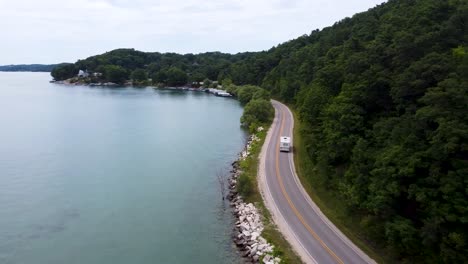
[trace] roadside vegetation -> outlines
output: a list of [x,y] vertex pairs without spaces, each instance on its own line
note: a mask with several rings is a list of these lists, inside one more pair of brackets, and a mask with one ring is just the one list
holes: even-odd
[[360,218],[346,206],[341,197],[328,191],[323,184],[318,184],[324,181],[315,165],[310,158],[305,147],[303,136],[303,132],[306,126],[297,118],[297,111],[293,111],[295,123],[293,134],[294,142],[294,159],[296,171],[301,182],[304,188],[313,201],[333,224],[351,240],[357,246],[378,263],[393,263],[392,256],[379,246],[374,244],[373,241],[367,239],[360,226]]
[[291,246],[282,235],[277,228],[268,210],[265,206],[258,187],[257,176],[259,164],[259,157],[263,144],[265,140],[268,128],[271,124],[271,121],[262,125],[264,130],[253,133],[260,140],[254,142],[251,146],[250,153],[245,160],[242,160],[239,165],[242,172],[238,179],[238,192],[243,198],[245,202],[254,204],[258,209],[262,216],[262,220],[264,225],[264,229],[261,235],[271,244],[274,245],[273,255],[282,259],[281,263],[292,264],[302,263],[301,259],[294,251]]
[[[277,98],[293,106],[302,125],[296,137],[300,141],[296,163],[304,184],[312,187],[309,192],[320,205],[323,211],[352,239],[371,256],[381,256],[380,261],[390,263],[468,263],[468,257],[468,146],[468,47],[468,29],[465,19],[468,15],[468,3],[463,1],[390,1],[388,3],[339,23],[328,29],[311,35],[309,44],[295,52],[263,80],[263,85]],[[300,74],[305,67],[310,67],[306,74]]]
[[259,163],[259,156],[268,130],[274,117],[274,109],[270,101],[270,93],[260,87],[251,85],[241,86],[232,85],[228,79],[227,81],[226,90],[235,96],[244,106],[244,112],[241,118],[241,125],[248,130],[251,135],[259,139],[252,142],[249,154],[245,159],[240,161],[239,165],[241,172],[238,179],[237,190],[245,202],[254,204],[259,210],[262,216],[264,227],[262,235],[269,243],[275,246],[273,256],[282,258],[282,263],[301,263],[300,259],[294,252],[289,244],[277,229],[270,215],[263,202],[258,186],[257,178]]
[[270,124],[273,119],[274,115],[274,109],[270,101],[270,94],[271,93],[260,87],[251,85],[240,86],[230,85],[226,86],[226,91],[236,97],[244,107],[244,111],[240,121],[241,121],[241,125],[245,128],[248,128],[251,133],[254,133],[258,127],[266,124]]
[[[261,88],[253,86],[235,87],[231,86],[229,90],[235,94],[238,92],[252,95],[248,98],[244,98],[245,108],[241,121],[243,126],[249,129],[250,133],[260,140],[253,142],[249,151],[250,153],[245,159],[240,161],[240,165],[241,174],[239,175],[237,189],[239,193],[247,203],[253,203],[259,210],[262,216],[264,227],[262,235],[266,240],[274,246],[273,256],[281,258],[282,263],[287,263],[294,264],[302,262],[299,256],[293,250],[289,244],[278,230],[263,202],[258,186],[257,176],[259,165],[259,156],[267,134],[267,131],[270,126],[274,116],[274,109],[269,100],[269,93]],[[254,94],[263,94],[263,97],[254,99]]]

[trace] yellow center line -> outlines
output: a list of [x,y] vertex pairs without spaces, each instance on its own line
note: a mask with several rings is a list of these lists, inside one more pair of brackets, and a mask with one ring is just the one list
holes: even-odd
[[[303,217],[297,209],[290,198],[284,186],[279,170],[279,141],[276,144],[276,176],[280,186],[282,192],[289,205],[293,211],[300,221],[308,231],[320,244],[331,256],[336,262],[340,264],[344,264],[344,262],[325,244],[320,238],[317,234],[306,222]],[[278,109],[282,114],[282,118],[280,130],[280,137],[283,131],[285,118],[284,117],[284,112]]]

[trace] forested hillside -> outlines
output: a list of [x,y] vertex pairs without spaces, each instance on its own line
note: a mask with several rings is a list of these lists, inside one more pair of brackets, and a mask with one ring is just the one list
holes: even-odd
[[79,61],[68,68],[68,75],[53,75],[57,80],[76,73],[79,69],[102,70],[112,64],[122,68],[129,74],[139,68],[161,82],[167,82],[168,71],[179,71],[186,75],[187,81],[209,79],[230,80],[234,83],[259,85],[270,91],[271,95],[295,107],[304,128],[301,132],[311,163],[307,176],[314,185],[319,185],[340,198],[350,210],[356,214],[365,235],[401,261],[411,263],[468,263],[468,0],[391,0],[366,12],[344,19],[321,31],[317,30],[264,52],[231,55],[219,53],[191,54],[184,55],[137,52],[133,50],[118,50]]
[[[113,81],[117,82],[121,79],[126,80],[132,79],[136,72],[143,72],[146,77],[152,79],[154,83],[162,83],[170,86],[175,85],[184,85],[191,82],[200,82],[206,79],[215,80],[224,79],[223,74],[234,64],[239,61],[244,61],[257,54],[253,53],[241,53],[234,55],[217,52],[213,52],[198,54],[187,54],[183,55],[174,53],[143,52],[132,49],[117,49],[103,54],[90,57],[86,59],[77,61],[75,64],[57,68],[51,73],[55,80],[62,80],[76,76],[79,70],[86,70],[90,72],[100,72],[105,81]],[[262,80],[255,79],[255,83]],[[256,72],[251,72],[254,77]]]
[[65,63],[61,63],[63,64],[26,64],[10,65],[6,65],[0,66],[0,71],[17,72],[50,72],[56,67],[60,65],[65,65]]
[[443,1],[433,0],[405,1],[393,1],[335,24],[331,27],[301,39],[308,44],[291,53],[266,75],[261,85],[283,100],[294,104],[307,128],[302,134],[307,143],[308,153],[315,166],[309,173],[318,175],[309,178],[341,197],[343,202],[361,217],[361,225],[368,236],[382,244],[393,253],[408,262],[443,263],[468,263],[468,6],[467,1]]

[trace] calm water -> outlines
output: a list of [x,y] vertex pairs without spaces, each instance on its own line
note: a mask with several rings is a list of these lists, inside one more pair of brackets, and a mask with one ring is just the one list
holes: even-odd
[[230,241],[232,218],[222,203],[216,175],[218,171],[225,171],[244,145],[245,134],[239,127],[239,120],[242,110],[237,101],[194,92],[156,91],[152,89],[118,88],[97,88],[48,84],[49,75],[42,73],[0,73],[0,264],[58,263],[237,263],[238,256]]

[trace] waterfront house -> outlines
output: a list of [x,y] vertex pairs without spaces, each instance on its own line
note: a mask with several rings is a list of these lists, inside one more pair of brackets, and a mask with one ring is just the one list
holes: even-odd
[[86,69],[84,72],[83,70],[79,70],[78,75],[78,77],[82,78],[86,78],[90,75],[89,74]]

